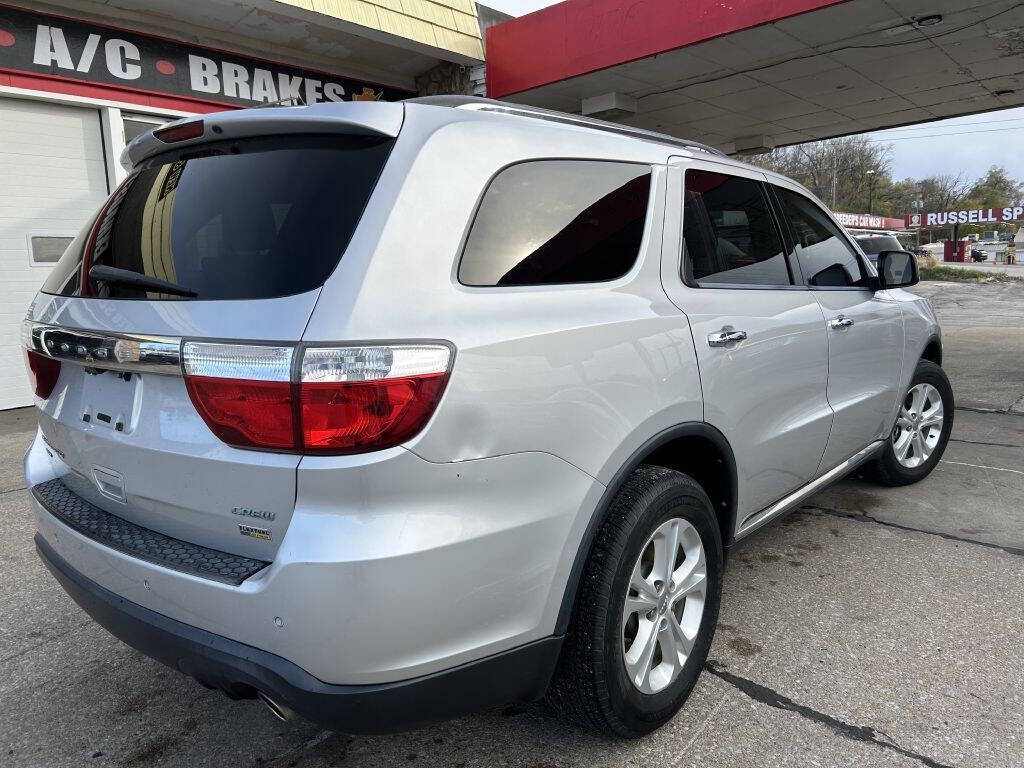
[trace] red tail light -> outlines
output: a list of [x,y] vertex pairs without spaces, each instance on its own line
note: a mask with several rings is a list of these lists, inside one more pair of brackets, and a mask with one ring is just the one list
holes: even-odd
[[222,441],[235,446],[290,450],[294,448],[293,409],[292,386],[290,382],[265,382],[197,376],[186,378],[186,386],[193,403],[211,429]]
[[45,399],[49,397],[56,385],[61,369],[61,362],[33,350],[24,349],[25,362],[34,393],[40,398]]
[[450,349],[441,345],[406,345],[363,347],[313,347],[306,350],[293,378],[292,348],[188,342],[184,349],[185,384],[197,409],[213,432],[223,441],[235,446],[320,454],[352,454],[390,447],[411,439],[425,426],[442,396],[448,375]]
[[301,388],[301,419],[303,446],[306,452],[337,454],[376,450],[405,442],[419,432],[432,413],[444,388],[446,374],[441,373],[414,377],[408,377],[369,382],[325,383],[302,383]]

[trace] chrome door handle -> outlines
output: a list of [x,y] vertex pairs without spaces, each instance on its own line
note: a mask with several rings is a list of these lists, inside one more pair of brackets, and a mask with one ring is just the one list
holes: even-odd
[[726,345],[732,342],[736,342],[744,340],[748,337],[746,331],[721,331],[721,332],[709,334],[707,338],[708,345],[713,347]]
[[828,324],[830,328],[836,329],[847,328],[854,325],[854,320],[840,315],[839,317],[829,320]]

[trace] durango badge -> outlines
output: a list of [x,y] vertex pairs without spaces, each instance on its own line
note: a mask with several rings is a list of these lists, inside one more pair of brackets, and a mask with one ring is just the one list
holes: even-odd
[[276,513],[271,511],[262,510],[240,507],[235,507],[231,510],[232,514],[242,516],[266,520],[267,521],[274,521],[276,518]]

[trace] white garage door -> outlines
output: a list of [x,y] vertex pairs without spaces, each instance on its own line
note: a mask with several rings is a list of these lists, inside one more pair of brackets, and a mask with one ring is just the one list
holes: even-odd
[[0,274],[0,409],[32,404],[20,346],[20,326],[32,298],[50,272],[54,258],[100,206],[108,193],[99,110],[29,100],[0,97]]

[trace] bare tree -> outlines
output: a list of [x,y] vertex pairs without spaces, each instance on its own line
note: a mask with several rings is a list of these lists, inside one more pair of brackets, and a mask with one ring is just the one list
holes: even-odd
[[748,162],[785,175],[801,183],[829,205],[833,211],[872,212],[901,218],[906,214],[918,211],[935,212],[1014,205],[1024,200],[1024,182],[1016,182],[1000,166],[993,166],[982,177],[972,181],[963,173],[934,175],[921,179],[893,180],[891,176],[892,145],[877,143],[862,135],[796,145],[745,158]]
[[931,176],[918,181],[923,210],[937,212],[957,209],[966,202],[974,185],[961,172],[955,175],[949,174]]
[[876,143],[863,136],[851,136],[792,146],[776,150],[766,154],[748,158],[748,162],[782,173],[798,181],[831,206],[833,210],[867,211],[873,199],[884,205],[886,190],[893,184],[890,175],[892,149],[890,145]]

